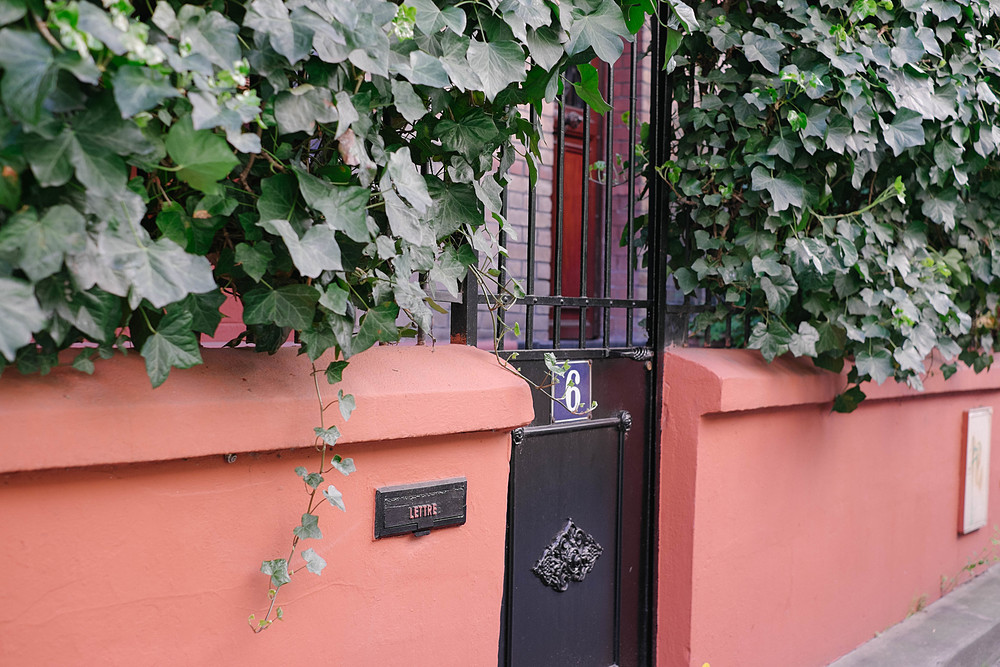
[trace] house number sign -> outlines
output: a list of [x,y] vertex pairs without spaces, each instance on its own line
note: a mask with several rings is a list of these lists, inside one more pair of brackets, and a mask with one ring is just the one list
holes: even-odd
[[552,423],[573,421],[587,419],[591,417],[589,410],[592,398],[591,385],[591,360],[575,360],[567,362],[569,367],[561,377],[555,375],[552,390]]
[[466,517],[467,479],[463,477],[427,482],[385,487],[376,490],[375,525],[375,539],[410,533],[420,536],[428,534],[431,529],[465,524]]

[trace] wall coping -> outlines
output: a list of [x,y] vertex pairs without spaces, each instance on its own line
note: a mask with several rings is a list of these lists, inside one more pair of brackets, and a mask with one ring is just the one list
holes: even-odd
[[[730,412],[802,405],[830,403],[836,395],[847,388],[846,373],[838,374],[818,368],[808,359],[785,356],[768,363],[758,351],[741,349],[687,348],[671,347],[664,353],[665,377],[668,383],[701,394],[700,410],[702,414]],[[948,381],[938,372],[924,379],[925,388],[922,392],[911,389],[890,379],[881,385],[866,383],[862,388],[867,397],[865,402],[955,393],[994,390],[1000,388],[1000,369],[977,374],[971,368],[961,367]]]
[[[204,364],[188,369],[174,369],[162,387],[152,389],[141,357],[137,353],[98,362],[93,377],[64,366],[44,376],[21,376],[12,368],[0,379],[0,473],[19,471],[166,460],[224,454],[312,447],[314,426],[319,426],[318,407],[308,359],[295,348],[284,348],[270,356],[243,349],[202,349]],[[530,390],[525,382],[500,366],[490,353],[457,344],[428,347],[379,346],[351,358],[341,383],[330,386],[323,377],[320,384],[326,403],[336,398],[338,388],[356,396],[357,408],[346,426],[336,406],[326,411],[326,425],[338,425],[343,435],[340,443],[359,443],[483,431],[508,431],[533,420]],[[316,367],[324,370],[329,360],[321,358]]]

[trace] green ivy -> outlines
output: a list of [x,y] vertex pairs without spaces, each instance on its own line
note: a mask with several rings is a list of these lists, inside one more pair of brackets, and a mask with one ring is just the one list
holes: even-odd
[[[996,341],[1000,264],[1000,180],[996,162],[1000,136],[1000,49],[1000,5],[978,0],[947,2],[849,0],[699,3],[699,30],[679,43],[670,62],[678,111],[678,131],[672,159],[656,168],[674,192],[676,221],[670,262],[677,284],[687,295],[706,291],[715,307],[694,324],[700,329],[733,316],[737,331],[750,331],[744,344],[771,359],[783,354],[812,357],[822,367],[838,370],[848,363],[852,388],[838,399],[834,409],[850,411],[865,397],[858,384],[892,378],[920,388],[929,364],[951,374],[957,358],[979,370],[989,366]],[[643,244],[645,228],[633,242]]]
[[[77,343],[87,343],[73,366],[92,373],[94,358],[137,347],[154,386],[164,382],[170,370],[200,364],[199,335],[216,331],[224,293],[242,300],[246,332],[238,339],[272,353],[295,331],[305,353],[313,360],[332,347],[345,359],[379,342],[391,342],[429,326],[436,304],[423,285],[439,284],[456,296],[489,214],[499,221],[505,174],[519,154],[533,163],[540,134],[523,111],[557,95],[566,68],[617,58],[651,6],[592,0],[549,3],[542,0],[406,0],[405,5],[383,0],[261,0],[199,3],[62,0],[0,0],[0,367],[13,363],[23,372],[45,372],[58,363],[57,352]],[[584,77],[582,96],[596,106],[603,104],[595,77]],[[344,369],[335,362],[326,372],[333,382]]]

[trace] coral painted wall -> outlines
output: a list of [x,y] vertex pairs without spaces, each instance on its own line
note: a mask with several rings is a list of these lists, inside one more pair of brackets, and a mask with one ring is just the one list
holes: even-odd
[[[963,414],[969,407],[990,406],[1000,411],[1000,371],[979,375],[964,370],[947,382],[932,377],[924,394],[889,384],[865,390],[870,398],[849,415],[830,413],[831,398],[844,386],[842,378],[800,362],[781,360],[769,366],[753,351],[672,349],[665,357],[666,384],[661,469],[658,664],[724,667],[816,666],[828,664],[942,594],[942,577],[966,580],[961,568],[983,555],[1000,555],[990,541],[1000,520],[1000,455],[992,456],[988,526],[971,534],[958,536]],[[997,448],[996,425],[991,446]]]
[[[100,366],[92,379],[61,369],[44,378],[5,375],[0,383],[0,469],[0,522],[5,534],[0,546],[0,665],[291,665],[462,665],[495,664],[502,590],[510,430],[532,419],[529,389],[485,353],[456,346],[449,348],[377,348],[353,360],[341,388],[357,396],[358,410],[347,425],[335,452],[356,459],[358,473],[327,478],[343,492],[347,514],[325,505],[319,511],[324,540],[306,540],[329,564],[320,577],[302,569],[279,593],[286,619],[259,635],[251,634],[246,617],[266,611],[268,578],[259,572],[261,560],[287,556],[292,530],[305,508],[306,496],[295,466],[316,467],[311,435],[317,411],[307,360],[283,349],[275,360],[240,351],[206,351],[206,366],[178,372],[159,390],[150,390],[139,359],[119,359]],[[467,524],[416,537],[409,535],[373,540],[374,492],[379,487],[459,476],[468,478]],[[93,410],[104,415],[98,420],[85,418]]]

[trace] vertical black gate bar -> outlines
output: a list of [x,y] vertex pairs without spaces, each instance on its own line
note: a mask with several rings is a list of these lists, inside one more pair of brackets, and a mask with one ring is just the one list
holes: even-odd
[[[636,192],[635,182],[636,176],[635,166],[636,154],[636,122],[635,118],[637,99],[637,52],[636,43],[639,38],[637,34],[636,41],[629,46],[630,52],[630,76],[628,138],[628,210],[627,214],[628,240],[626,252],[627,296],[629,300],[634,299],[635,262],[634,233],[635,204]],[[634,310],[631,306],[627,309],[626,327],[626,346],[630,348],[633,344]]]
[[504,297],[504,291],[507,285],[508,279],[506,257],[508,236],[505,228],[508,209],[509,184],[505,183],[501,195],[501,207],[500,216],[503,221],[499,226],[498,235],[498,244],[503,251],[498,250],[497,257],[498,282],[496,310],[496,330],[494,334],[494,344],[496,349],[504,350],[504,340],[506,333],[506,327],[505,304],[510,302]]
[[[556,162],[556,216],[555,235],[553,239],[552,252],[554,256],[554,262],[552,282],[553,287],[552,292],[554,296],[562,296],[562,270],[564,197],[565,173],[565,149],[566,129],[565,106],[563,97],[557,97],[558,112],[558,154]],[[553,309],[553,349],[559,349],[560,343],[561,307],[557,302]]]
[[615,575],[614,644],[614,661],[616,666],[621,663],[621,598],[622,578],[623,520],[624,500],[623,496],[624,484],[624,472],[625,436],[631,424],[631,417],[628,412],[619,412],[618,435],[616,510],[616,534]]
[[[527,253],[526,294],[535,295],[535,256],[536,234],[536,183],[531,182],[529,169],[527,212]],[[525,349],[533,348],[534,328],[534,305],[526,299],[525,320]],[[529,111],[529,122],[533,128],[537,121],[537,112],[532,104]]]
[[[591,116],[589,107],[585,106],[583,110],[583,135],[582,158],[583,164],[581,172],[581,182],[582,201],[580,234],[581,238],[580,263],[580,297],[585,300],[587,296],[587,268],[590,206],[589,189],[590,184],[589,175],[591,144]],[[586,305],[582,305],[578,310],[578,345],[581,349],[585,347],[586,313],[587,309]]]
[[[614,149],[614,116],[616,112],[614,108],[615,103],[614,94],[615,81],[614,74],[614,64],[608,64],[607,104],[612,108],[605,114],[605,142],[604,197],[604,239],[603,296],[606,300],[612,296],[610,289],[611,277],[612,233],[612,222],[613,218],[612,195],[614,165],[615,161],[611,154]],[[611,307],[605,306],[602,311],[603,345],[605,349],[610,349]]]
[[[663,355],[666,345],[667,249],[669,210],[669,190],[652,169],[648,185],[649,205],[647,225],[648,305],[646,316],[650,347],[654,353],[653,372],[648,374],[650,404],[647,410],[647,432],[651,441],[646,448],[646,505],[643,517],[645,525],[643,533],[650,542],[642,552],[645,561],[639,571],[647,580],[641,591],[645,594],[644,607],[648,613],[642,628],[647,632],[646,642],[640,642],[640,648],[646,647],[647,653],[642,663],[650,663],[654,660],[655,636],[655,606],[658,594],[656,573],[657,561],[658,509],[659,498],[657,481],[659,477],[660,426],[663,413]],[[652,85],[650,95],[649,161],[652,167],[669,157],[672,137],[672,101],[670,93],[670,77],[665,70],[666,27],[654,20],[651,24]],[[664,3],[659,3],[664,16],[671,11]]]
[[503,625],[500,646],[499,664],[505,667],[509,667],[512,663],[512,648],[513,616],[509,608],[513,594],[513,572],[515,548],[514,513],[514,504],[513,500],[516,496],[515,477],[515,469],[514,460],[525,438],[525,432],[524,427],[519,427],[511,432],[512,444],[510,458],[508,488],[508,497],[506,517],[506,530],[504,580],[504,586],[501,621]]
[[[457,302],[453,303],[451,309],[451,343],[467,345],[475,347],[478,343],[478,313],[479,293],[477,280],[471,269],[461,283],[461,299]],[[478,264],[478,252],[474,263]]]

